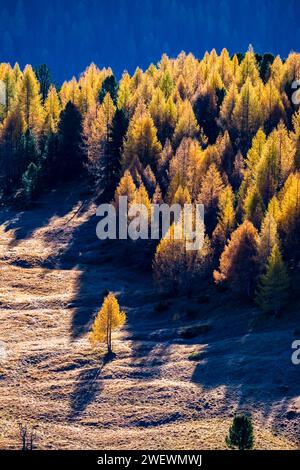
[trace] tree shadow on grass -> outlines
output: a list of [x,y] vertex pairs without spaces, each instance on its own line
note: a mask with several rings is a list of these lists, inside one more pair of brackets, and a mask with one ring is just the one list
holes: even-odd
[[39,229],[47,226],[53,217],[63,217],[77,208],[82,203],[80,196],[78,193],[78,189],[74,190],[69,184],[58,188],[44,195],[37,201],[33,207],[28,210],[21,210],[16,213],[15,211],[7,210],[3,212],[0,218],[0,223],[4,225],[4,231],[6,232],[13,231],[13,236],[11,242],[9,243],[9,247],[13,247],[22,241],[34,236],[34,232]]
[[131,373],[130,378],[144,381],[162,378],[162,367],[167,364],[170,351],[169,352],[170,342],[164,342],[158,343],[151,341],[135,341],[132,346],[132,350]]
[[[221,416],[230,416],[235,413],[250,413],[257,410],[265,420],[271,423],[272,429],[276,432],[289,430],[289,426],[293,426],[292,420],[297,418],[297,413],[292,414],[289,408],[292,401],[299,395],[300,383],[299,371],[291,362],[291,355],[290,346],[293,338],[291,332],[285,330],[278,338],[270,331],[259,335],[245,335],[241,337],[213,343],[207,346],[200,355],[200,360],[193,372],[192,381],[200,386],[203,391],[223,388],[222,404],[217,403],[217,414]],[[293,434],[300,440],[300,430],[293,429]],[[216,412],[212,403],[211,412],[214,416]]]
[[70,418],[75,420],[86,408],[95,398],[102,390],[101,373],[106,364],[112,361],[115,357],[115,353],[107,353],[103,358],[100,366],[87,369],[84,369],[79,375],[77,379],[73,390],[71,394],[70,409],[71,407]]
[[[59,268],[75,267],[80,271],[76,286],[76,291],[70,306],[73,310],[70,332],[72,338],[76,339],[89,331],[95,316],[101,307],[105,296],[111,291],[116,293],[121,305],[128,307],[136,302],[134,290],[131,286],[131,280],[137,281],[138,277],[142,275],[139,262],[135,258],[125,244],[120,243],[116,240],[102,241],[96,237],[96,227],[99,220],[95,214],[76,229],[68,246],[60,258]],[[127,324],[131,322],[130,317]]]

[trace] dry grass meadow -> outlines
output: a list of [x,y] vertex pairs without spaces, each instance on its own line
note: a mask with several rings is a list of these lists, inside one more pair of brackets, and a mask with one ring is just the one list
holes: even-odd
[[[0,362],[0,449],[18,449],[21,445],[19,424],[36,427],[35,447],[42,449],[225,449],[225,437],[234,414],[239,411],[252,413],[255,431],[255,447],[262,449],[291,449],[299,447],[300,437],[299,415],[300,411],[300,368],[291,363],[291,344],[299,332],[299,310],[297,306],[281,318],[274,321],[264,317],[253,307],[227,302],[226,295],[208,296],[199,289],[199,295],[192,299],[161,299],[153,284],[150,271],[144,269],[147,259],[135,259],[134,252],[120,246],[98,241],[95,234],[96,221],[94,203],[81,204],[85,196],[82,188],[73,193],[67,187],[62,191],[55,191],[41,199],[35,208],[25,212],[1,211],[0,216],[0,338],[3,350]],[[102,351],[93,351],[88,340],[88,331],[106,290],[114,291],[127,315],[126,327],[112,338],[116,355],[113,361],[104,364]],[[197,353],[196,360],[188,359],[191,353]]]

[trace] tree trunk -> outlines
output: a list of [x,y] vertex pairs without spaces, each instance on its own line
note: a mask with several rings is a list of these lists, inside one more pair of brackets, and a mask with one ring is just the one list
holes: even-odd
[[108,333],[107,331],[108,336],[107,340],[108,354],[111,354],[112,352],[111,335],[111,318],[109,315],[108,320]]

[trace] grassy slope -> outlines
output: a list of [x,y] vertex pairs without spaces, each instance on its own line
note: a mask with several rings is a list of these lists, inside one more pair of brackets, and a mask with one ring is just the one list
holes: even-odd
[[[210,323],[211,330],[191,340],[183,340],[178,332],[182,321],[173,319],[187,312],[187,301],[183,299],[173,300],[165,313],[153,311],[158,299],[149,274],[141,271],[141,262],[117,245],[113,248],[95,238],[96,221],[93,204],[81,206],[77,194],[66,189],[46,196],[37,207],[24,213],[1,212],[0,217],[0,340],[5,342],[7,356],[0,361],[0,448],[20,448],[18,422],[38,425],[36,444],[38,448],[149,448],[175,448],[179,449],[224,448],[224,440],[233,415],[237,411],[253,412],[257,448],[280,449],[298,447],[300,436],[299,424],[300,402],[299,392],[300,368],[291,364],[291,347],[300,315],[292,311],[283,319],[272,321],[260,317],[255,309],[226,302],[226,296],[218,296],[208,303],[190,299],[187,313],[196,315],[190,322]],[[115,360],[106,364],[91,349],[86,335],[105,288],[118,292],[121,305],[127,310],[128,320],[125,330],[114,335]],[[190,361],[187,356],[194,351],[201,353],[199,361]]]

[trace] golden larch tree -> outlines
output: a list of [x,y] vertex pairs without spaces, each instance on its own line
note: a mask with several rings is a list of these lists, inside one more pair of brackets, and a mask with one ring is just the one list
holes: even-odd
[[18,97],[18,107],[23,113],[25,119],[26,127],[32,131],[36,134],[40,132],[44,117],[44,113],[41,101],[40,86],[35,74],[31,66],[27,65],[25,68],[23,75],[23,78],[20,83],[20,87]]
[[252,84],[255,86],[260,79],[258,66],[252,46],[250,45],[248,50],[243,60],[240,65],[238,73],[238,82],[239,86],[243,86],[247,79],[251,80]]
[[65,107],[69,101],[76,105],[78,104],[79,90],[79,86],[75,77],[73,77],[69,82],[65,81],[62,85],[60,91],[60,97],[63,109]]
[[218,222],[216,227],[214,230],[212,237],[213,246],[215,250],[215,257],[218,258],[221,254],[229,237],[235,226],[235,220],[234,197],[234,193],[231,186],[227,185],[220,193],[219,197],[218,210]]
[[199,137],[200,133],[200,128],[198,124],[190,102],[188,100],[184,100],[179,106],[178,111],[178,118],[173,137],[173,141],[177,147],[181,141],[183,137],[190,137],[195,138]]
[[238,96],[238,88],[235,81],[233,81],[230,86],[226,95],[225,96],[220,109],[219,121],[223,129],[231,130],[234,126],[233,117],[233,111],[235,107]]
[[122,77],[119,85],[117,101],[118,108],[123,110],[125,112],[126,116],[129,116],[130,109],[131,91],[131,80],[130,75],[126,72],[125,72]]
[[58,125],[61,109],[60,101],[55,87],[52,84],[49,88],[46,100],[44,105],[45,113],[45,118],[43,126],[43,130],[46,134],[53,133],[57,133]]
[[143,114],[132,117],[124,143],[123,162],[123,166],[126,168],[130,168],[135,166],[137,159],[145,166],[149,164],[153,168],[155,168],[159,158],[162,148],[157,136],[157,132],[153,120],[148,112],[144,112]]
[[250,221],[247,220],[237,228],[233,233],[221,256],[219,271],[214,271],[214,278],[217,284],[225,282],[228,283],[232,290],[235,292],[249,296],[253,293],[259,271],[259,260],[258,256],[259,244],[259,236],[257,230]]
[[174,196],[172,203],[181,205],[181,207],[184,207],[184,204],[190,204],[191,202],[191,198],[188,189],[179,185],[179,186]]
[[112,332],[118,328],[124,325],[126,320],[126,316],[125,312],[121,311],[118,301],[114,294],[111,291],[105,298],[103,302],[102,306],[95,319],[92,328],[90,335],[90,339],[91,343],[95,346],[103,343],[107,345],[107,353],[110,354],[112,353]]
[[292,120],[293,126],[293,131],[292,136],[295,146],[296,153],[295,158],[295,165],[297,170],[300,170],[300,108],[294,115]]
[[262,264],[265,265],[268,259],[271,254],[272,250],[275,245],[279,245],[278,226],[271,212],[268,210],[266,213],[261,226],[260,235],[259,257]]
[[114,200],[117,207],[118,205],[120,196],[127,196],[128,200],[128,204],[130,204],[134,201],[137,188],[129,171],[127,170],[126,170],[120,181],[118,186],[115,192],[115,195]]
[[[160,288],[176,292],[187,292],[191,287],[193,282],[198,282],[207,277],[212,261],[212,251],[209,238],[205,235],[203,246],[198,250],[186,250],[186,240],[184,236],[178,237],[175,231],[177,229],[174,223],[161,240],[157,247],[153,263],[154,278]],[[177,224],[183,223],[181,219]]]
[[300,176],[298,172],[289,176],[282,191],[281,212],[279,222],[279,226],[280,230],[283,234],[284,240],[284,246],[286,251],[294,261],[300,260]]
[[217,209],[219,201],[219,197],[224,188],[224,184],[221,176],[215,164],[211,164],[202,182],[200,191],[197,198],[197,202],[204,205],[206,225],[209,234],[214,229],[217,221]]
[[249,173],[250,179],[254,182],[256,181],[257,167],[262,157],[264,147],[266,143],[266,135],[261,127],[257,132],[253,138],[251,148],[249,149],[245,163],[246,165],[246,169]]
[[144,205],[147,209],[149,217],[151,214],[151,202],[147,191],[143,183],[142,183],[135,193],[135,195],[133,201],[134,204],[137,204]]
[[244,216],[244,220],[249,220],[253,223],[256,228],[260,227],[264,213],[265,208],[264,207],[263,201],[259,191],[255,184],[248,187],[243,204]]
[[259,93],[257,87],[254,86],[249,77],[248,77],[241,89],[236,101],[232,116],[234,127],[238,130],[241,135],[247,139],[247,141],[255,134],[264,121],[264,111],[261,106]]
[[83,116],[87,113],[90,108],[96,104],[96,100],[94,94],[91,84],[88,78],[84,75],[79,79],[79,84],[78,91],[76,96],[75,103],[77,107]]

